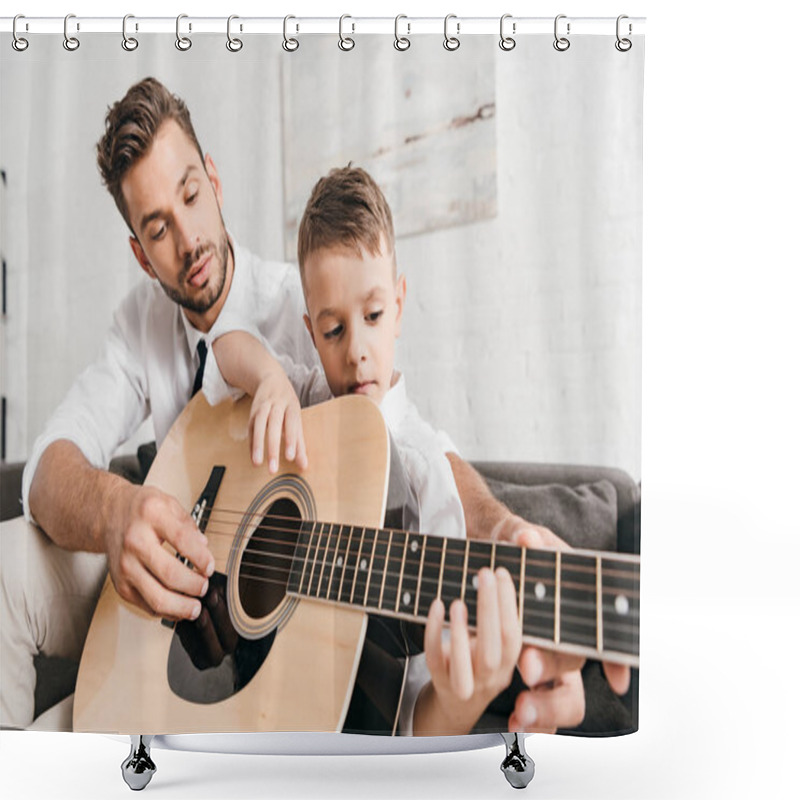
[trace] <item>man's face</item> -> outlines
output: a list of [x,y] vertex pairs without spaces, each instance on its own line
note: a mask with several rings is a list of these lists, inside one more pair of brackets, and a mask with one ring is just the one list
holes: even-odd
[[306,260],[304,266],[304,284],[308,312],[305,321],[319,354],[329,386],[334,396],[352,393],[368,395],[379,404],[392,384],[395,342],[400,333],[402,313],[405,299],[405,279],[394,280],[393,258],[382,249],[376,257],[364,251],[358,253],[342,248],[327,248],[313,252]]
[[185,309],[188,318],[199,330],[208,330],[218,315],[227,294],[231,275],[228,266],[228,241],[220,209],[222,201],[221,185],[210,156],[203,161],[193,143],[175,121],[167,120],[160,127],[149,150],[126,174],[121,184],[135,238],[131,237],[131,246],[140,265],[152,277],[157,279],[168,296]]

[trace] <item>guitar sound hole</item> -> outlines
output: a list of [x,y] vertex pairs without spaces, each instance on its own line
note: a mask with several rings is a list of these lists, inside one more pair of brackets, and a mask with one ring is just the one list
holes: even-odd
[[239,573],[238,586],[240,601],[246,614],[255,620],[266,617],[280,604],[284,597],[301,522],[300,512],[297,505],[288,498],[281,498],[271,505],[250,538],[242,556]]

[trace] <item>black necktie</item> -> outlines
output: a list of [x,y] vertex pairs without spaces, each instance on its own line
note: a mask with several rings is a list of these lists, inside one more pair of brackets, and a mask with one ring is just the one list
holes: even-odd
[[200,360],[198,368],[195,377],[192,392],[192,397],[202,388],[204,368],[205,367],[207,352],[207,346],[205,340],[198,341],[197,350]]

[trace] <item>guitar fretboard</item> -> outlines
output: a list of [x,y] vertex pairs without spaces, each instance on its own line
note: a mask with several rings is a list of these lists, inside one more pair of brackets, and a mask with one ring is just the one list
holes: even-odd
[[638,666],[639,612],[639,557],[602,552],[539,550],[486,541],[451,539],[409,532],[305,521],[301,525],[290,571],[287,594],[358,608],[371,613],[424,623],[433,600],[440,598],[448,610],[452,600],[461,599],[466,605],[472,627],[476,620],[478,575],[479,569],[505,567],[513,579],[518,600],[521,631],[526,642],[631,665]]

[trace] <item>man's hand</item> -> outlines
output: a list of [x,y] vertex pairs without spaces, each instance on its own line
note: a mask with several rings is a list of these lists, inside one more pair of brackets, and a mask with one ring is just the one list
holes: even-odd
[[[106,553],[111,578],[120,596],[149,613],[171,619],[193,619],[200,614],[199,598],[205,594],[215,564],[206,539],[176,499],[152,487],[137,486],[110,472],[92,467],[75,444],[66,440],[57,440],[47,447],[38,464],[30,490],[30,509],[38,524],[56,544],[66,549]],[[197,568],[192,569],[162,547],[166,541]]]
[[[169,619],[197,619],[201,610],[200,597],[204,596],[208,588],[208,577],[213,574],[215,565],[206,538],[176,499],[155,488],[123,484],[118,487],[117,503],[119,512],[115,523],[107,531],[105,540],[110,576],[120,596],[151,614]],[[192,569],[162,547],[166,541],[197,568]]]
[[[527,646],[522,651],[518,665],[522,678],[530,688],[517,697],[514,711],[509,720],[509,730],[519,732],[554,732],[557,728],[573,727],[582,721],[585,713],[585,699],[581,672],[585,659],[580,657],[556,653]],[[524,547],[569,550],[569,546],[549,529],[529,523],[520,517],[510,514],[495,526],[492,538]],[[603,662],[603,668],[608,682],[617,694],[625,694],[630,682],[630,669],[625,666]]]

